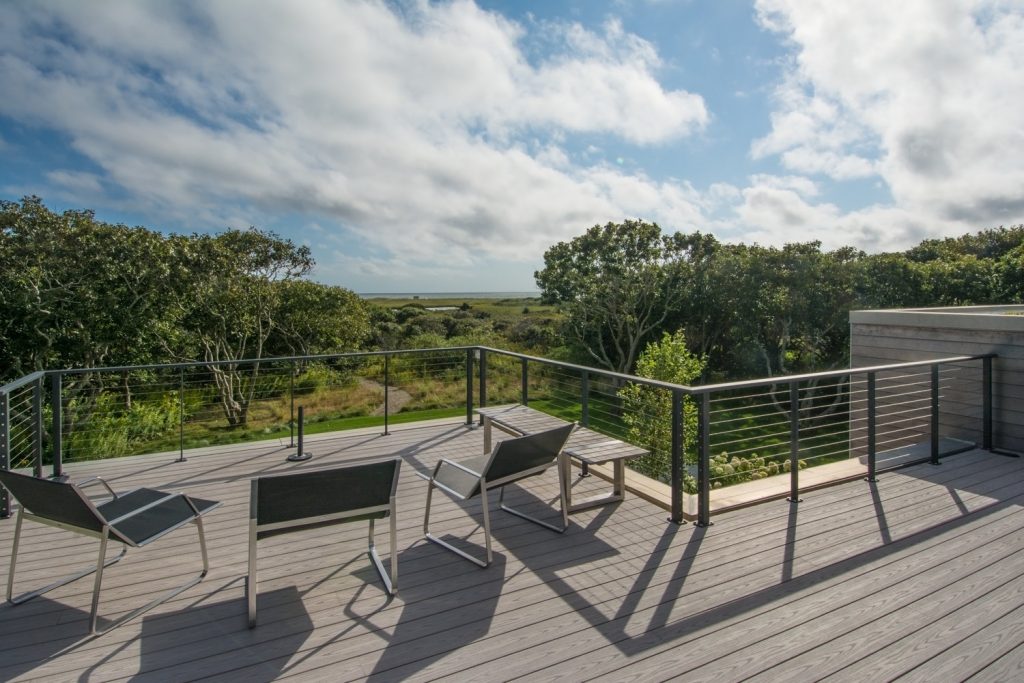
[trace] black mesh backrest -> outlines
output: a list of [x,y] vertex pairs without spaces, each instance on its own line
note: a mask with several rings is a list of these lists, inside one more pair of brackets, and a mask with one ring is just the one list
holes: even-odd
[[566,443],[576,425],[570,423],[564,426],[530,435],[501,441],[496,447],[485,476],[488,481],[494,481],[537,467],[550,464],[555,460]]
[[[287,522],[306,518],[340,513],[375,506],[388,505],[398,477],[401,459],[381,462],[257,478],[254,489],[257,498],[253,503],[256,520],[259,525]],[[372,516],[383,517],[388,513],[382,512]]]
[[37,516],[73,526],[99,532],[103,527],[103,523],[75,486],[69,483],[40,478],[8,471],[0,470],[0,481],[27,511]]

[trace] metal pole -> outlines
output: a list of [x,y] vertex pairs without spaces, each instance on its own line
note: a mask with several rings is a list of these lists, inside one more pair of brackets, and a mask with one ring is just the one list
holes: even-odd
[[799,496],[799,390],[797,382],[791,382],[789,386],[790,412],[790,496],[786,499],[792,503],[802,502]]
[[529,396],[528,395],[528,362],[526,358],[521,358],[521,404],[525,406],[528,405]]
[[290,441],[289,446],[294,448],[295,442],[295,400],[294,385],[297,372],[297,366],[293,360],[291,368],[289,392],[290,402],[290,410],[289,431]]
[[876,482],[877,438],[877,406],[876,383],[876,373],[872,372],[867,375],[867,436],[868,474],[865,481]]
[[389,360],[390,356],[386,354],[384,357],[384,430],[383,435],[389,435]]
[[307,460],[311,458],[312,454],[304,450],[304,406],[298,406],[298,445],[296,451],[288,455],[286,459],[291,462],[298,462]]
[[581,425],[584,427],[589,427],[590,420],[589,409],[589,372],[583,370],[581,376]]
[[710,473],[710,395],[702,392],[698,409],[699,432],[698,437],[698,517],[697,526],[704,527],[710,526]]
[[180,368],[179,371],[179,457],[176,462],[186,462],[188,459],[184,457],[184,429],[185,413],[184,390],[184,368]]
[[43,452],[42,446],[43,432],[42,397],[42,391],[43,379],[41,376],[33,386],[33,437],[34,461],[34,475],[39,478],[43,478],[43,464],[42,460]]
[[992,368],[992,357],[986,357],[982,359],[983,363],[982,395],[983,399],[983,448],[991,451],[993,448],[993,421]]
[[487,353],[485,349],[481,348],[476,351],[479,353],[479,399],[480,407],[486,407],[487,403]]
[[679,390],[673,390],[672,397],[671,469],[671,515],[669,521],[678,524],[683,523],[683,454],[682,450],[683,436],[683,396]]
[[[10,469],[10,427],[9,396],[5,393],[0,393],[0,469],[6,471]],[[0,486],[0,518],[8,518],[10,514],[10,499],[6,488]]]
[[930,461],[932,465],[940,465],[939,456],[939,365],[936,363],[931,366],[931,459]]
[[466,356],[465,366],[466,378],[466,425],[470,427],[473,423],[473,349],[466,349]]
[[63,478],[64,474],[62,468],[62,432],[63,428],[62,405],[62,375],[58,372],[52,375],[51,380],[52,432],[51,437],[53,452],[52,478],[57,479]]

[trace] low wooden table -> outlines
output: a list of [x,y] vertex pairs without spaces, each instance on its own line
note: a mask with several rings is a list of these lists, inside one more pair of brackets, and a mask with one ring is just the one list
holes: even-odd
[[[568,514],[623,500],[625,495],[625,460],[648,455],[648,450],[609,437],[584,427],[577,427],[560,456],[559,465],[560,484],[565,491]],[[481,416],[484,429],[484,453],[492,451],[492,429],[497,428],[513,436],[523,436],[566,425],[566,421],[520,404],[479,408],[475,411]],[[588,498],[577,503],[572,504],[571,469],[571,459],[575,459],[588,466],[612,463],[613,469],[612,488],[610,492]]]
[[[625,460],[648,455],[650,451],[622,441],[608,438],[602,441],[578,446],[570,445],[563,449],[563,457],[560,465],[563,469],[562,483],[566,488],[566,497],[569,514],[582,510],[623,500],[625,496]],[[572,503],[570,482],[571,472],[571,457],[589,466],[611,462],[613,466],[612,490],[606,493],[590,497],[575,504]]]

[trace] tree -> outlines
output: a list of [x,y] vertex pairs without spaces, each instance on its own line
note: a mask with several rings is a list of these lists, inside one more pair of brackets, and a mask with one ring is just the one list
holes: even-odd
[[657,224],[628,220],[594,227],[569,242],[559,242],[544,253],[544,270],[534,272],[544,303],[560,304],[565,314],[567,334],[578,349],[601,366],[619,372],[630,372],[643,344],[658,330],[681,295],[676,268],[667,267],[679,258],[679,245],[673,238],[663,237]]
[[730,281],[719,284],[735,302],[737,310],[729,336],[732,347],[732,373],[770,376],[839,365],[845,362],[848,312],[853,304],[853,265],[861,254],[849,247],[822,254],[818,241],[799,244],[789,244],[781,248],[739,245],[729,247],[720,258],[732,263],[721,269],[731,273]]
[[[628,440],[651,451],[650,455],[631,461],[631,468],[653,478],[667,483],[671,472],[672,391],[631,382],[618,391],[623,403],[623,419],[628,429]],[[702,374],[706,359],[691,354],[687,347],[685,333],[680,329],[672,334],[664,333],[661,339],[648,344],[637,360],[636,374],[641,377],[685,385],[695,381]],[[688,463],[696,463],[697,420],[696,407],[690,399],[685,399],[683,405],[683,449]],[[695,491],[695,483],[691,475],[685,475],[683,485]]]
[[151,363],[161,354],[161,341],[175,322],[174,302],[164,294],[168,283],[179,279],[173,260],[173,243],[152,231],[96,221],[91,211],[66,211],[59,215],[46,208],[38,197],[26,197],[19,203],[0,200],[0,342],[0,362],[5,374],[20,375],[39,369]]
[[274,355],[293,355],[302,356],[349,351],[360,347],[370,333],[369,314],[360,297],[350,290],[341,287],[329,286],[305,280],[288,279],[275,283],[278,309],[274,316],[274,328],[268,340],[269,352]]
[[[244,427],[260,374],[262,358],[281,317],[281,283],[294,280],[308,273],[314,264],[308,247],[301,247],[272,233],[251,229],[245,231],[229,230],[216,236],[196,235],[192,237],[183,256],[191,277],[180,294],[185,345],[176,351],[186,358],[195,353],[205,362],[219,391],[221,405],[226,419],[231,427]],[[246,365],[235,362],[244,358],[257,361]]]

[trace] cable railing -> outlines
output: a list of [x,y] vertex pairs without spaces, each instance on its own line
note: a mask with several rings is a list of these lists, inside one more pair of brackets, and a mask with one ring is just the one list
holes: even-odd
[[[784,495],[799,501],[802,472],[830,465],[838,468],[831,481],[858,476],[873,480],[879,471],[924,459],[932,461],[972,444],[992,449],[992,355],[965,356],[700,386],[679,385],[490,347],[472,346],[121,367],[40,371],[0,387],[0,467],[61,477],[65,463],[143,453],[205,454],[249,442],[295,447],[300,411],[306,435],[372,426],[387,434],[395,423],[441,418],[473,424],[475,407],[520,403],[646,449],[651,455],[629,461],[630,470],[664,484],[671,520],[710,524],[712,491],[762,486],[747,495],[749,501]],[[4,491],[0,491],[0,516],[10,511]]]

